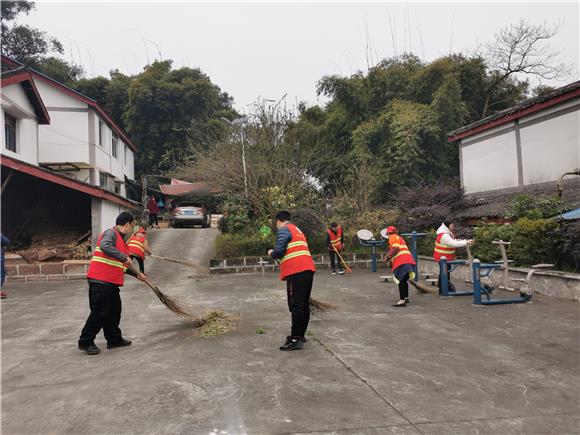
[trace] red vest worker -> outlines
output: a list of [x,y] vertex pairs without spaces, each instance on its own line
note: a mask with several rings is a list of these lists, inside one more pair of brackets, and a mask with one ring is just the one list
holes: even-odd
[[127,245],[130,257],[137,260],[139,265],[139,269],[141,273],[145,273],[144,264],[145,256],[151,254],[147,238],[147,231],[144,227],[140,227],[140,228],[134,235],[129,238]]
[[400,300],[392,306],[399,307],[404,307],[409,302],[408,295],[408,280],[413,279],[415,275],[414,270],[416,263],[404,239],[397,234],[397,230],[393,225],[386,228],[389,239],[389,251],[387,257],[392,263],[393,277],[399,288]]
[[280,279],[287,282],[287,294],[288,304],[292,319],[291,335],[286,338],[286,342],[281,346],[279,350],[288,351],[301,349],[305,341],[305,335],[309,321],[310,315],[309,303],[315,269],[306,238],[299,228],[290,222],[291,216],[288,211],[282,211],[276,214],[277,236],[274,249],[268,250],[268,255],[280,262]]
[[338,258],[337,252],[341,252],[344,246],[343,233],[342,227],[333,221],[326,233],[326,238],[330,260],[331,270],[331,275],[336,275],[336,264],[338,259],[338,274],[344,274],[344,271],[342,263]]
[[[130,263],[129,250],[124,241],[124,237],[132,232],[135,218],[130,212],[123,212],[117,217],[115,227],[106,230],[99,236],[95,250],[88,269],[87,276],[89,284],[89,298],[90,312],[80,336],[78,343],[78,348],[90,355],[100,354],[100,350],[93,341],[102,328],[107,342],[107,348],[112,348],[129,346],[132,342],[124,339],[119,326],[122,308],[119,287],[124,285],[124,273],[135,274],[126,268]],[[145,274],[139,273],[136,277],[141,280],[145,280]]]

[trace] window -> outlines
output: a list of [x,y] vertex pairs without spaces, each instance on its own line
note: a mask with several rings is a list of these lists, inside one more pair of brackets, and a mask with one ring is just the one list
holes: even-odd
[[124,162],[126,166],[127,163],[127,145],[125,144],[123,144],[124,156]]
[[99,127],[98,132],[99,136],[99,140],[98,144],[102,147],[104,146],[105,142],[105,135],[106,131],[105,127],[105,123],[99,120]]
[[112,153],[113,157],[117,158],[118,136],[114,131],[112,134]]
[[114,181],[114,191],[115,193],[120,195],[121,193],[121,182],[117,181]]
[[100,172],[100,186],[105,189],[109,188],[108,187],[107,185],[108,183],[108,174],[104,172]]
[[6,149],[13,152],[17,152],[16,139],[16,133],[17,123],[16,119],[5,112],[4,116],[5,120],[5,145]]

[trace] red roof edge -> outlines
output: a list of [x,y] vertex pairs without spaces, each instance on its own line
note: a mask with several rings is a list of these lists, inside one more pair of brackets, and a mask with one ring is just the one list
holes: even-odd
[[551,99],[534,105],[516,112],[494,120],[482,125],[475,127],[474,128],[455,135],[448,138],[448,142],[454,142],[458,140],[507,123],[511,121],[542,110],[579,96],[580,96],[580,89],[576,89],[575,91],[555,97]]
[[20,83],[31,102],[35,110],[37,118],[39,124],[50,124],[50,117],[41,97],[35,85],[31,75],[28,71],[23,71],[1,80],[1,87],[9,86],[10,85]]
[[103,199],[131,209],[137,208],[137,204],[126,199],[104,190],[102,188],[93,186],[87,184],[64,176],[59,174],[1,154],[0,163],[1,165],[38,178],[87,194],[96,198]]

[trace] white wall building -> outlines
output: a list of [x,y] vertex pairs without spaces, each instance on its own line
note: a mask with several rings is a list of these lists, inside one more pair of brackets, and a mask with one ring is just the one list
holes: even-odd
[[517,191],[527,186],[545,183],[556,183],[562,174],[580,168],[580,80],[535,98],[464,127],[450,133],[449,141],[458,141],[459,147],[461,184],[467,194],[495,191]]
[[[59,172],[65,172],[68,176],[89,184],[98,186],[126,197],[125,177],[134,181],[134,155],[136,148],[121,128],[117,126],[104,110],[93,100],[44,75],[33,70],[29,70],[51,119],[50,125],[41,125],[38,135],[39,154],[35,163]],[[15,68],[21,65],[6,57],[2,56],[2,65],[12,63]]]
[[2,84],[0,119],[3,129],[0,161],[2,168],[2,232],[11,236],[20,233],[22,225],[27,226],[26,217],[40,209],[46,210],[44,219],[64,227],[75,225],[92,230],[93,243],[103,230],[114,225],[115,218],[121,211],[134,209],[137,204],[126,199],[125,178],[134,180],[134,146],[124,133],[94,101],[33,70],[28,69],[2,55]]

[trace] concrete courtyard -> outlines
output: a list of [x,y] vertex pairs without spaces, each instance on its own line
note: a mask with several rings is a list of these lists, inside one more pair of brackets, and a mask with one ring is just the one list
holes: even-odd
[[[444,299],[411,291],[411,304],[403,309],[390,306],[398,298],[394,284],[379,283],[378,274],[356,269],[351,276],[332,276],[323,272],[316,273],[313,297],[336,304],[338,309],[311,319],[309,340],[303,350],[288,353],[277,350],[290,330],[284,287],[275,274],[257,275],[196,276],[195,271],[176,264],[147,259],[148,273],[164,292],[192,303],[199,314],[214,308],[239,317],[234,331],[214,337],[199,338],[192,327],[162,306],[150,290],[130,277],[122,292],[124,308],[121,329],[133,343],[130,348],[107,350],[102,335],[96,338],[102,354],[88,357],[75,346],[88,311],[87,284],[83,281],[12,283],[5,288],[10,297],[2,302],[2,434],[445,434],[580,434],[580,316],[578,303],[538,296],[529,304],[475,307],[469,297]],[[165,230],[154,235],[152,245],[157,254],[206,262],[215,233],[209,230]]]

